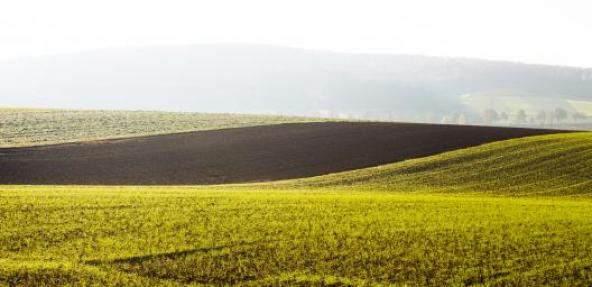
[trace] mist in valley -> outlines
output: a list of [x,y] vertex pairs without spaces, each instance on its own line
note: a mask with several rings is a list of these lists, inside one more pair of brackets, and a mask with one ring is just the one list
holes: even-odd
[[21,60],[4,61],[0,68],[0,92],[3,106],[103,109],[152,110],[217,113],[222,112],[295,115],[347,119],[424,122],[433,123],[581,128],[592,122],[592,70],[588,69],[457,58],[431,57],[410,55],[341,53],[263,45],[229,44],[216,44],[115,49],[40,57]]

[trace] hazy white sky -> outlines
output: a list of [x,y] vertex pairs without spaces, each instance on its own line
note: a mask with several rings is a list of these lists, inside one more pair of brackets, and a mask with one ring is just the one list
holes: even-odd
[[190,1],[110,0],[93,1],[77,0],[8,0],[0,2],[0,59],[5,59],[104,48],[153,45],[168,45],[228,42],[257,43],[349,52],[425,54],[430,55],[471,57],[537,63],[592,67],[592,0],[559,0],[555,1],[537,0],[417,0],[395,1],[361,0],[357,1],[337,0],[296,0],[292,1],[272,0],[194,0]]

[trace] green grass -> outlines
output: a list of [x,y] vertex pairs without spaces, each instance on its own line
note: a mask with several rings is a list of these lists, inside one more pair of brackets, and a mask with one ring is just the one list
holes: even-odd
[[332,187],[353,188],[357,190],[373,190],[396,191],[428,190],[432,192],[457,193],[472,193],[508,196],[528,195],[551,196],[588,196],[592,194],[592,132],[587,132],[570,133],[528,137],[486,144],[480,146],[448,152],[433,156],[370,168],[299,180],[295,180],[270,184],[274,186],[317,187]]
[[433,285],[512,284],[538,286],[546,284],[587,285],[592,281],[592,201],[584,199],[496,198],[489,197],[332,190],[291,190],[255,191],[219,188],[73,187],[3,187],[0,193],[0,264],[0,282],[29,285],[81,284],[88,281],[101,285],[174,285],[178,284],[311,285],[320,286],[330,282],[340,285],[392,284]]
[[255,286],[424,286],[591,286],[592,279],[592,200],[589,196],[592,170],[592,133],[575,133],[510,140],[379,167],[307,179],[262,184],[186,187],[1,186],[0,194],[0,285],[53,286],[57,285],[136,286],[234,285]]
[[262,115],[192,113],[167,112],[123,111],[89,110],[53,110],[31,109],[16,109],[0,108],[0,147],[19,147],[94,140],[132,137],[193,131],[220,129],[286,123],[320,121],[321,119],[282,116]]

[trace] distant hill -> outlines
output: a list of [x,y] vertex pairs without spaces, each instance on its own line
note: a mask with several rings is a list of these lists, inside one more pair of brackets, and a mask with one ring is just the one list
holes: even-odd
[[162,110],[179,111],[263,113],[411,121],[503,125],[570,126],[586,125],[592,116],[592,69],[533,65],[493,61],[401,55],[349,54],[255,45],[239,45],[228,44],[120,49],[41,57],[1,63],[0,68],[0,106]]

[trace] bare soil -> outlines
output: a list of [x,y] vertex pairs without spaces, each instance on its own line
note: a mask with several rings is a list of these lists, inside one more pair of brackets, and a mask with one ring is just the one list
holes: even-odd
[[26,148],[12,148],[0,149],[0,184],[119,185],[183,185],[255,182],[307,177],[368,167],[437,154],[443,152],[506,139],[559,132],[551,130],[396,123],[364,123],[326,122],[322,123],[300,123],[184,133],[118,140],[109,140]]

